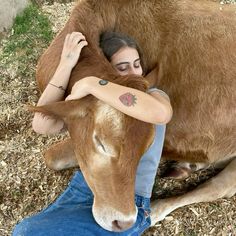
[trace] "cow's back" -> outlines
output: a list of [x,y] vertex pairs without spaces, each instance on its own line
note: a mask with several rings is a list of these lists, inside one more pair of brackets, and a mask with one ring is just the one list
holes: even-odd
[[236,138],[236,110],[235,106],[236,96],[236,69],[235,65],[236,57],[236,5],[223,5],[206,1],[160,1],[150,0],[148,1],[130,1],[119,9],[115,29],[126,33],[134,37],[143,49],[144,59],[149,71],[156,64],[160,67],[156,86],[167,92],[170,97],[174,112],[172,120],[168,125],[165,148],[169,154],[177,152],[191,161],[207,161],[212,162],[233,156],[236,152],[235,142]]
[[[168,125],[165,146],[166,153],[174,154],[179,153],[180,158],[184,157],[193,161],[208,161],[212,162],[232,156],[236,151],[235,145],[236,123],[235,118],[236,84],[235,80],[236,72],[235,64],[236,58],[236,5],[223,6],[209,1],[181,0],[149,0],[145,1],[137,0],[118,0],[114,1],[106,0],[87,0],[78,5],[73,12],[69,21],[61,33],[54,41],[51,46],[42,57],[39,64],[38,78],[47,82],[54,72],[59,60],[61,49],[65,35],[73,30],[80,31],[98,41],[99,33],[105,30],[114,30],[123,32],[135,38],[143,50],[144,61],[148,72],[158,64],[159,70],[156,85],[168,93],[170,97],[174,112],[172,120]],[[78,64],[75,70],[80,69]],[[50,59],[51,64],[47,63]]]

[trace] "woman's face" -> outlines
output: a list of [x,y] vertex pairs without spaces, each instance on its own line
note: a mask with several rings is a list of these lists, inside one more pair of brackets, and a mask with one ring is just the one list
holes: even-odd
[[130,74],[141,75],[143,74],[142,66],[141,65],[140,58],[138,52],[135,48],[127,47],[123,47],[115,53],[111,58],[111,63],[112,65],[120,75],[126,75]]

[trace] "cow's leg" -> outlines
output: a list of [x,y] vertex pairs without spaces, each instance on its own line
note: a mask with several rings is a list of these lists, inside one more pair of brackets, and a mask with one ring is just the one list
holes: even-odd
[[172,165],[162,176],[164,178],[169,178],[182,180],[187,178],[191,175],[190,174],[199,170],[208,168],[209,166],[209,164],[207,163],[200,163],[180,162],[178,160],[178,162]]
[[45,153],[45,161],[47,166],[51,169],[56,170],[60,170],[69,168],[74,167],[78,165],[78,163],[76,159],[72,144],[71,139],[69,138],[58,143],[49,148]]
[[180,152],[175,152],[177,151],[169,147],[165,147],[164,151],[163,149],[162,159],[174,161],[176,161],[176,163],[169,167],[162,175],[162,177],[166,177],[174,179],[185,179],[189,177],[191,173],[192,173],[201,169],[205,169],[209,167],[209,160],[205,153],[201,151],[193,151],[184,153]]
[[153,226],[157,222],[164,219],[169,213],[180,207],[191,204],[195,203],[204,202],[209,202],[224,197],[232,197],[236,192],[236,158],[227,165],[225,169],[220,172],[220,173],[203,184],[198,186],[195,190],[189,192],[181,196],[164,199],[157,200],[153,201],[151,206],[152,210],[151,218]]

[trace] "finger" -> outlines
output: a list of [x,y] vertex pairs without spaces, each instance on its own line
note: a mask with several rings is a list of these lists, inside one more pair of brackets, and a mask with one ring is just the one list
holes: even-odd
[[74,43],[72,44],[78,44],[82,41],[86,41],[86,40],[85,36],[81,35],[76,37],[75,37],[72,42]]
[[82,34],[77,32],[73,32],[69,34],[68,33],[68,38],[67,43],[70,44],[72,43],[74,38],[79,35],[80,35]]
[[71,95],[70,95],[66,97],[65,101],[75,100],[80,99],[80,97]]
[[88,45],[88,42],[86,41],[81,41],[78,43],[78,47],[80,50],[84,47]]
[[73,32],[71,36],[71,38],[72,42],[73,42],[80,38],[83,39],[85,39],[85,36],[80,32]]
[[72,36],[80,35],[84,35],[80,32],[78,31],[74,31],[70,34],[72,34]]
[[73,99],[74,98],[70,95],[68,95],[65,99],[65,101],[68,101]]

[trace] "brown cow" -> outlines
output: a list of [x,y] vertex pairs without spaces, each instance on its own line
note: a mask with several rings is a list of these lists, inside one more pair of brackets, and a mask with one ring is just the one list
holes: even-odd
[[[45,155],[45,159],[47,166],[55,170],[59,170],[79,165],[87,182],[91,189],[94,195],[93,214],[97,222],[104,228],[111,231],[122,231],[132,226],[136,220],[137,214],[137,209],[134,202],[134,184],[137,166],[141,157],[153,141],[154,135],[154,125],[143,122],[128,116],[90,95],[82,99],[75,101],[66,101],[49,104],[41,107],[31,107],[31,110],[42,112],[46,115],[53,116],[64,120],[70,134],[70,138],[55,145],[48,150]],[[71,91],[72,85],[81,78],[92,75],[129,87],[133,87],[142,91],[146,91],[148,87],[148,82],[141,77],[136,75],[126,76],[120,76],[101,53],[91,36],[87,34],[86,39],[90,44],[82,50],[78,64],[73,70],[67,91],[67,94]],[[67,31],[64,30],[60,36],[56,39],[42,57],[38,65],[37,78],[41,92],[45,88],[50,79],[50,71],[59,57],[52,55],[52,52],[59,52],[53,47],[57,47],[58,42],[63,41]],[[50,66],[45,67],[45,63]],[[59,51],[61,54],[61,47]]]
[[[153,203],[152,222],[153,224],[162,219],[173,210],[183,205],[205,201],[211,201],[221,197],[230,197],[236,193],[236,161],[234,157],[236,153],[236,110],[235,106],[236,96],[236,70],[235,66],[236,56],[236,6],[220,6],[219,4],[207,1],[187,0],[118,0],[114,1],[106,0],[86,0],[77,5],[65,27],[52,43],[39,62],[37,77],[41,91],[52,76],[58,63],[65,35],[73,31],[81,31],[93,42],[98,42],[99,34],[105,30],[114,30],[126,33],[136,39],[143,50],[144,62],[147,67],[147,72],[153,70],[153,74],[158,73],[158,80],[154,81],[155,85],[168,93],[171,99],[174,111],[172,122],[168,125],[163,156],[169,159],[198,163],[203,166],[211,164],[228,163],[227,167],[218,175],[196,189],[182,196],[159,200]],[[85,122],[94,122],[92,116],[86,121],[85,116],[89,109],[86,99],[82,101],[74,101],[69,104],[64,102],[58,103],[56,110],[67,108],[69,114],[57,114],[68,123],[70,116],[76,117],[80,120],[71,119],[71,123],[68,127],[73,142],[73,146],[86,179],[95,195],[95,208],[105,207],[117,209],[120,207],[122,215],[119,219],[123,229],[130,225],[129,220],[135,215],[134,210],[133,195],[126,192],[133,190],[133,184],[138,157],[151,142],[152,136],[145,133],[136,133],[135,128],[131,130],[134,134],[130,133],[124,138],[129,142],[135,137],[139,137],[139,144],[142,150],[137,151],[135,146],[136,161],[131,160],[131,156],[126,156],[126,161],[119,170],[109,158],[110,165],[114,171],[121,171],[109,184],[114,184],[114,192],[108,189],[106,180],[97,175],[103,165],[97,155],[95,164],[89,167],[90,161],[82,163],[81,159],[92,153],[82,150],[87,146],[92,145],[92,126],[87,126]],[[100,75],[111,76],[109,65],[104,66],[92,61],[89,67],[99,70]],[[122,141],[119,134],[124,134],[122,130],[130,124],[126,123],[128,125],[120,127],[115,139],[110,143],[111,153],[119,146]],[[88,75],[87,71],[84,75],[80,61],[73,72],[69,90],[78,74],[82,77]],[[124,193],[120,191],[116,192],[117,188],[122,189],[126,188],[125,197],[130,204],[126,211],[119,200],[124,197]],[[74,143],[78,140],[76,132],[80,133],[80,137],[85,137],[86,143],[81,142],[79,147]],[[80,104],[87,107],[86,112],[81,112],[79,116],[72,108],[79,110]],[[107,225],[110,212],[102,211]],[[97,192],[94,186],[93,181],[101,187],[102,192]],[[99,218],[96,209],[94,215],[98,222],[104,227]],[[101,57],[97,44],[93,49]],[[110,196],[111,202],[105,200],[104,195]],[[121,124],[110,120],[114,126]],[[144,134],[148,141],[144,142],[145,138],[140,138]],[[142,132],[147,129],[143,127]],[[127,180],[128,175],[131,181]]]

